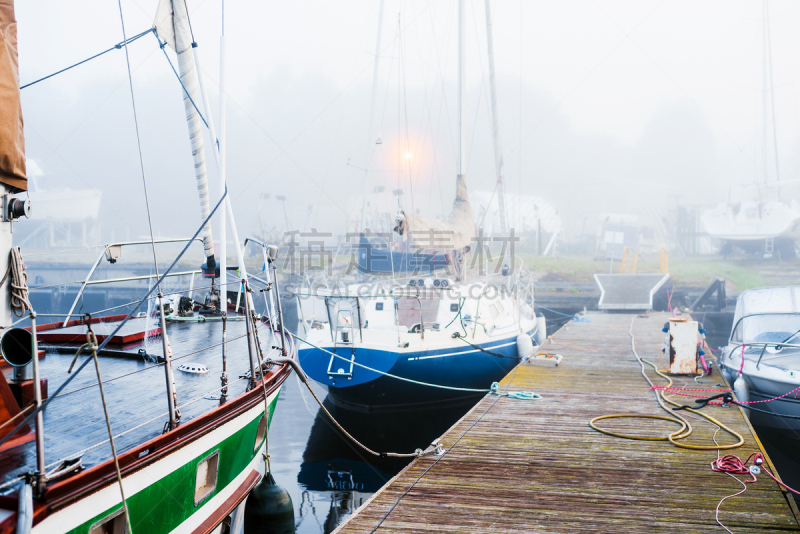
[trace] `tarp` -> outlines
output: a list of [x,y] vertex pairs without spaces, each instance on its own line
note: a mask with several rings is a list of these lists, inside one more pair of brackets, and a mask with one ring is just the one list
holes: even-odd
[[27,191],[27,182],[22,110],[20,101],[17,32],[13,0],[0,0],[0,30],[2,37],[0,56],[0,181],[10,187],[13,192]]
[[468,193],[465,180],[463,175],[459,175],[457,181],[457,191],[452,210],[445,220],[427,218],[414,214],[404,214],[397,229],[402,236],[404,241],[409,240],[414,246],[424,249],[454,250],[464,248],[471,243],[475,234],[475,228],[473,212],[468,197]]

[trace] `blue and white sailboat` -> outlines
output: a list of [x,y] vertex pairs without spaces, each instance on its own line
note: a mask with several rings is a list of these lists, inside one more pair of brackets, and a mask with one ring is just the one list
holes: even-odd
[[[400,269],[404,278],[397,278],[398,261],[407,266],[409,258],[387,249],[381,256],[366,239],[362,239],[359,260],[360,271],[390,270],[394,275],[391,280],[370,285],[353,285],[336,292],[298,295],[300,299],[311,299],[317,312],[313,318],[302,317],[304,306],[300,306],[305,342],[300,344],[299,361],[309,376],[327,387],[335,403],[354,409],[375,410],[400,410],[429,407],[433,404],[473,399],[485,392],[534,350],[531,335],[543,340],[544,332],[537,332],[537,321],[534,313],[532,283],[521,289],[522,269],[505,269],[497,285],[485,280],[466,283],[466,256],[475,234],[474,219],[466,188],[465,81],[465,0],[459,0],[459,151],[456,196],[451,214],[443,221],[402,213],[398,213],[396,232],[420,250],[440,250],[438,254],[420,254],[424,275],[409,275],[408,269]],[[497,137],[497,120],[491,51],[491,22],[487,11],[490,68],[500,211],[504,211],[502,183],[502,158]],[[435,275],[444,268],[449,275]]]

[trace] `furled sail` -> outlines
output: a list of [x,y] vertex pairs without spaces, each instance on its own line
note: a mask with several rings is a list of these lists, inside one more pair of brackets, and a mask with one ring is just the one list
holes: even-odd
[[10,187],[12,192],[27,191],[26,165],[23,126],[23,120],[20,97],[17,39],[17,28],[13,0],[0,0],[0,32],[2,36],[0,43],[0,182]]
[[[209,193],[202,126],[203,122],[195,106],[202,102],[198,84],[199,80],[192,48],[193,42],[185,1],[161,0],[157,8],[154,24],[159,38],[167,43],[177,54],[180,79],[183,85],[182,91],[194,163],[201,210],[201,220],[207,219],[210,213]],[[214,255],[214,246],[210,223],[203,227],[203,242],[209,270],[216,266]]]
[[445,220],[426,218],[415,214],[401,213],[398,217],[396,231],[406,240],[418,248],[448,250],[462,249],[470,244],[475,234],[474,218],[472,208],[468,198],[468,193],[465,180],[463,175],[459,175],[457,181],[457,189],[452,211]]

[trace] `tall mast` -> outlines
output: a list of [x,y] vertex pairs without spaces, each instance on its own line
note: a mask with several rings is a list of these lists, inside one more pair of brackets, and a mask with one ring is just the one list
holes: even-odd
[[[774,96],[774,91],[773,72],[771,54],[771,38],[768,5],[768,0],[764,0],[764,15],[766,34],[765,38],[766,42],[766,51],[769,70],[769,77],[770,95],[772,118],[774,148],[776,176],[776,182],[780,183],[777,139],[776,120]],[[778,195],[780,199],[780,188],[778,188]]]
[[504,165],[500,141],[495,75],[492,26],[491,9],[490,0],[485,0],[488,54],[490,86],[491,104],[493,127],[493,140],[497,179],[498,208],[500,216],[501,231],[503,236],[507,236],[506,212],[505,205],[504,182]]
[[[225,194],[226,182],[226,78],[225,66],[226,60],[224,13],[224,0],[222,0],[222,10],[221,21],[219,83],[220,98],[219,107],[220,120],[219,145],[219,191],[220,197]],[[227,226],[227,203],[223,202],[220,208],[220,258],[221,262],[220,281],[220,304],[223,311],[227,312]]]
[[[201,220],[206,220],[210,213],[209,191],[208,186],[202,127],[202,120],[194,104],[200,101],[200,74],[197,70],[196,61],[196,50],[185,2],[175,0],[172,4],[174,15],[174,28],[175,48],[178,60],[179,75],[184,88],[183,97],[186,117],[188,125],[201,210]],[[210,223],[205,223],[203,230],[203,239],[205,254],[208,268],[213,271],[216,265],[214,254],[214,246]]]
[[458,174],[459,178],[465,177],[466,171],[466,108],[465,104],[466,92],[466,57],[465,44],[466,9],[465,0],[459,0],[458,5],[458,104],[459,108],[458,117],[459,137]]
[[379,8],[375,54],[370,113],[368,127],[368,142],[367,163],[365,168],[364,185],[360,231],[362,234],[365,230],[366,206],[366,200],[368,188],[368,175],[372,157],[372,152],[375,145],[375,140],[373,130],[373,122],[375,113],[376,99],[378,84],[379,64],[384,0],[380,0]]

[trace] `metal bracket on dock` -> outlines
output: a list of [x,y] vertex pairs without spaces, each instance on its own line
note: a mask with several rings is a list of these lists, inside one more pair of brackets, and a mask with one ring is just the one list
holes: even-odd
[[557,366],[562,362],[563,356],[559,354],[553,353],[540,352],[523,358],[523,361],[530,362],[536,360],[540,360],[544,361],[549,360],[555,361],[555,365]]

